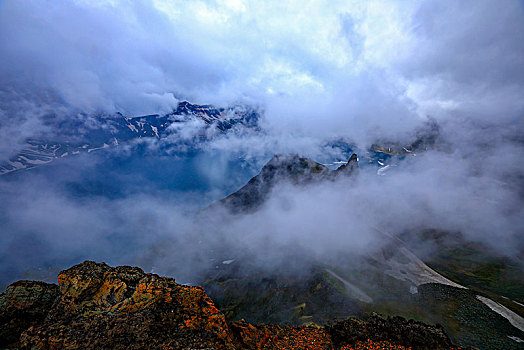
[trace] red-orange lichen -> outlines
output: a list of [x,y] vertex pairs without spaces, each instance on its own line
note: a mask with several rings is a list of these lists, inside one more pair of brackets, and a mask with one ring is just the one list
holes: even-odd
[[354,344],[341,347],[341,350],[411,350],[411,347],[406,347],[398,345],[392,344],[386,341],[376,341],[368,340],[364,342],[360,341]]
[[[26,329],[20,339],[21,346],[53,349],[64,348],[99,348],[102,343],[105,347],[123,348],[151,348],[175,349],[184,348],[244,349],[289,349],[322,350],[342,349],[347,350],[402,350],[410,348],[383,341],[366,340],[342,346],[347,338],[334,342],[335,336],[329,329],[308,327],[284,327],[272,324],[253,325],[243,321],[227,323],[225,317],[201,287],[179,285],[172,279],[144,273],[141,269],[128,267],[112,268],[104,264],[86,262],[63,272],[58,277],[61,295],[55,290],[57,301],[49,304],[49,320]],[[12,288],[12,296],[5,305],[15,305],[20,303],[17,298],[26,295],[25,290],[18,292]],[[366,330],[366,323],[356,321],[360,325]],[[35,290],[46,287],[34,285]]]

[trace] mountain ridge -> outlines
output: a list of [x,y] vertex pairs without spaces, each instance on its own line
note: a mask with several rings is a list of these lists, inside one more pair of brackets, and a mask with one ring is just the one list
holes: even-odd
[[226,208],[233,213],[253,211],[259,208],[268,197],[274,185],[280,181],[288,181],[295,185],[303,185],[324,180],[333,180],[340,176],[356,176],[359,168],[357,155],[353,153],[346,164],[340,166],[334,170],[330,170],[328,167],[309,158],[303,157],[297,154],[276,154],[265,164],[258,174],[249,180],[248,183],[233,193],[211,205],[211,208],[222,206]]
[[179,132],[175,126],[179,125],[185,125],[191,122],[201,123],[202,125],[190,125],[197,132],[191,137],[199,141],[208,139],[217,133],[225,133],[237,126],[242,126],[248,128],[257,128],[259,116],[257,110],[244,106],[235,106],[224,108],[218,108],[211,105],[198,105],[183,101],[171,112],[164,115],[155,114],[133,117],[129,117],[119,113],[112,115],[88,116],[63,120],[50,117],[47,121],[48,126],[56,135],[41,138],[31,137],[26,140],[26,147],[8,160],[0,163],[0,175],[23,169],[29,169],[49,163],[56,159],[83,153],[88,153],[117,146],[136,140],[151,138],[159,140]]

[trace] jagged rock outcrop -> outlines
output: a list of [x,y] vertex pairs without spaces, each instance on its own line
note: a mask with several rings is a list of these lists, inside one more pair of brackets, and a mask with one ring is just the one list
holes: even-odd
[[20,342],[22,348],[69,348],[96,349],[107,348],[133,349],[154,348],[171,349],[194,348],[216,348],[224,349],[233,348],[224,317],[201,287],[194,287],[177,284],[174,279],[144,273],[140,268],[124,266],[113,268],[105,264],[88,261],[61,272],[58,277],[60,294],[43,323],[30,327],[21,335]]
[[58,286],[42,282],[28,281],[19,281],[8,286],[5,292],[0,295],[0,348],[8,347],[18,342],[21,333],[32,326],[37,326],[42,323],[47,316],[59,294]]
[[347,163],[343,165],[336,169],[336,174],[352,175],[356,174],[359,170],[358,159],[357,155],[353,153]]
[[359,341],[365,341],[369,339],[376,341],[387,341],[392,343],[419,349],[435,350],[440,349],[448,349],[452,347],[452,343],[441,326],[429,326],[423,323],[412,320],[407,320],[399,316],[384,318],[374,314],[365,321],[354,319],[350,319],[336,323],[336,324],[326,327],[327,331],[332,335],[334,341],[338,343],[353,343]]
[[304,185],[316,181],[326,179],[334,179],[341,175],[349,176],[355,174],[358,170],[358,159],[355,153],[351,156],[347,164],[341,166],[335,170],[331,170],[325,166],[308,158],[302,157],[296,154],[291,154],[287,155],[275,155],[262,169],[259,174],[249,180],[249,182],[239,190],[214,204],[223,206],[233,213],[247,212],[256,210],[269,196],[274,185],[281,181],[286,181],[296,185]]
[[27,349],[259,349],[400,349],[415,345],[422,349],[438,349],[451,348],[451,343],[440,327],[429,326],[399,318],[385,319],[372,318],[365,323],[354,320],[345,321],[326,328],[312,327],[285,327],[270,324],[252,325],[242,320],[229,323],[201,287],[180,285],[173,279],[145,273],[138,267],[123,266],[114,268],[102,263],[87,261],[59,273],[58,279],[59,286],[38,282],[22,281],[14,283],[0,296],[0,317],[1,323],[0,346]]
[[[362,350],[383,349],[412,349],[411,346],[404,346],[385,340],[375,340],[367,339],[357,340],[335,339],[328,328],[278,326],[271,324],[267,325],[263,324],[252,325],[244,321],[238,321],[230,324],[230,328],[234,336],[238,343],[240,349],[248,349],[252,350],[265,349],[305,349],[326,350],[336,349],[345,350],[358,349]],[[430,349],[455,349],[452,347],[436,347]],[[392,322],[389,326],[394,330],[395,326]],[[429,347],[425,347],[421,349],[429,349]]]

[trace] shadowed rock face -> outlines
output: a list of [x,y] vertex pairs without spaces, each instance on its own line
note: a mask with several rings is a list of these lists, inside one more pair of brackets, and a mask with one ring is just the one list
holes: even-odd
[[18,342],[20,334],[29,327],[38,325],[43,322],[59,295],[58,286],[42,282],[28,281],[19,281],[10,285],[3,294],[0,294],[0,348],[7,347]]
[[233,213],[248,212],[257,210],[269,196],[274,185],[281,181],[287,181],[295,185],[304,185],[316,181],[328,179],[332,180],[341,175],[346,176],[355,175],[358,170],[358,159],[355,153],[352,155],[347,163],[335,170],[331,170],[325,166],[310,159],[294,154],[288,155],[275,155],[262,169],[259,174],[254,177],[243,187],[234,193],[216,203],[223,206]]
[[352,154],[352,155],[346,164],[342,165],[338,168],[336,169],[336,173],[339,174],[349,175],[353,175],[357,173],[359,168],[358,162],[358,158],[356,154]]
[[398,317],[383,318],[375,314],[368,318],[365,322],[355,319],[349,319],[327,327],[327,331],[332,335],[334,341],[338,343],[352,343],[369,339],[376,341],[386,340],[392,343],[406,346],[410,346],[417,349],[447,349],[452,347],[451,342],[441,326],[429,326],[423,323]]
[[451,343],[441,328],[415,323],[401,318],[383,319],[372,318],[366,322],[351,320],[337,323],[327,328],[283,327],[276,325],[252,325],[242,320],[229,323],[201,287],[187,286],[175,283],[174,279],[144,273],[140,268],[125,266],[113,268],[105,264],[87,261],[60,273],[58,277],[59,286],[39,282],[21,281],[13,284],[0,296],[1,346],[40,349],[205,349],[376,349],[380,347],[390,349],[404,349],[415,344],[421,349],[451,349]]

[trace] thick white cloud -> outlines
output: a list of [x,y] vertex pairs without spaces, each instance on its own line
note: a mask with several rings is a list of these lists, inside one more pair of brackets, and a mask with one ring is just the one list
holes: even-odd
[[475,118],[509,120],[522,115],[524,103],[522,98],[524,47],[520,35],[524,30],[524,15],[521,3],[516,1],[455,2],[409,1],[253,1],[233,0],[77,1],[66,2],[44,1],[4,1],[0,6],[0,51],[2,88],[30,100],[50,104],[41,97],[42,91],[51,91],[54,100],[71,109],[85,111],[119,111],[136,114],[166,111],[176,105],[177,97],[204,103],[226,104],[233,102],[257,103],[266,107],[268,120],[277,128],[292,127],[323,135],[344,134],[364,143],[376,134],[390,136],[412,127],[429,115],[446,119],[458,111]]
[[[523,146],[521,134],[524,126],[524,7],[521,1],[502,0],[482,1],[290,0],[245,1],[241,0],[132,0],[0,1],[0,155],[3,160],[27,138],[42,130],[46,113],[72,118],[80,113],[121,112],[132,115],[170,111],[180,99],[220,105],[243,103],[261,106],[265,113],[266,133],[250,137],[229,135],[218,139],[210,146],[220,150],[239,150],[258,159],[271,152],[294,152],[321,157],[320,141],[341,136],[365,146],[379,138],[396,138],[404,136],[430,116],[438,119],[449,148],[413,158],[383,178],[370,175],[345,194],[338,183],[317,188],[318,193],[290,189],[284,194],[297,204],[285,213],[278,206],[279,198],[272,198],[265,209],[253,217],[243,217],[234,225],[242,237],[252,227],[262,227],[251,234],[262,234],[272,225],[283,241],[303,232],[315,246],[318,230],[326,228],[329,239],[323,252],[340,243],[338,235],[348,231],[346,245],[352,244],[379,224],[398,232],[425,226],[460,231],[475,239],[494,244],[504,251],[511,247],[522,250]],[[32,191],[11,194],[4,190],[7,234],[41,227],[37,234],[54,243],[74,233],[85,237],[94,252],[115,226],[119,234],[141,238],[150,226],[134,221],[143,210],[152,212],[160,226],[153,231],[160,240],[178,223],[167,220],[177,209],[149,194],[145,199],[128,198],[116,203],[76,203],[51,189],[34,200]],[[219,182],[230,175],[206,163],[201,167]],[[63,207],[69,208],[57,222],[50,213]],[[84,246],[67,247],[67,239],[63,250],[82,251]],[[318,211],[319,201],[326,206]]]

